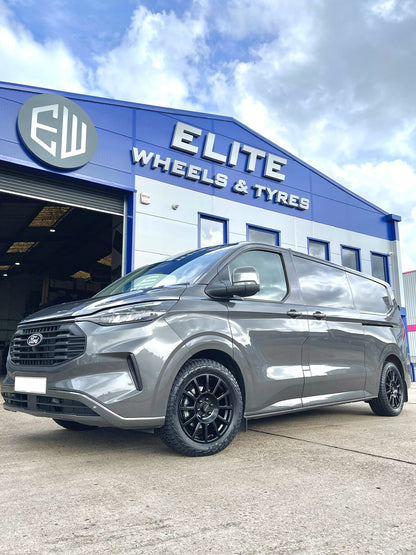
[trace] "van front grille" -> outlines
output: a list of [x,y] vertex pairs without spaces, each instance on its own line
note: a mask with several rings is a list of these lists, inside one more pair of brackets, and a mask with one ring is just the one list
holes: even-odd
[[4,392],[2,395],[4,399],[6,405],[12,407],[21,408],[25,409],[28,408],[28,398],[27,394],[14,393],[10,393]]
[[43,412],[66,414],[81,416],[96,416],[96,413],[88,407],[80,402],[76,401],[54,397],[42,396],[36,396],[36,409]]
[[[56,324],[49,324],[19,328],[16,332],[10,346],[10,353],[11,359],[14,364],[26,366],[53,366],[76,358],[80,356],[84,353],[86,345],[86,337],[76,324],[70,323],[58,323]],[[33,342],[29,338],[35,339]]]

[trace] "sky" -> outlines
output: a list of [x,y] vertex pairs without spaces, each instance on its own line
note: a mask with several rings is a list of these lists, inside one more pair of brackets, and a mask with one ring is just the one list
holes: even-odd
[[219,114],[235,118],[384,210],[401,216],[400,233],[403,271],[416,270],[416,0],[41,0],[0,0],[0,80],[142,103]]

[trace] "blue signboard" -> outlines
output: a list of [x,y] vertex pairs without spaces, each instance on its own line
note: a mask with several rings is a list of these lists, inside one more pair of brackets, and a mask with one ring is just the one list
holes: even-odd
[[135,176],[142,176],[218,197],[288,215],[390,240],[397,239],[397,219],[343,187],[232,118],[156,107],[4,83],[0,86],[0,159],[19,165],[70,176],[74,178],[128,191],[134,191]]

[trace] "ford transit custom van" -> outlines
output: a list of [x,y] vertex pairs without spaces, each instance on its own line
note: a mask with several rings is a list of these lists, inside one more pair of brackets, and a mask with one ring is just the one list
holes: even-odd
[[90,299],[46,308],[28,317],[20,323],[11,342],[7,363],[7,375],[1,387],[5,409],[50,418],[68,430],[86,430],[99,426],[156,430],[167,445],[186,456],[214,455],[230,444],[240,427],[241,421],[349,402],[366,401],[374,413],[383,416],[397,416],[402,410],[410,383],[410,365],[404,327],[396,300],[388,284],[370,276],[292,251],[255,243],[242,243],[200,249],[140,268],[121,278]]

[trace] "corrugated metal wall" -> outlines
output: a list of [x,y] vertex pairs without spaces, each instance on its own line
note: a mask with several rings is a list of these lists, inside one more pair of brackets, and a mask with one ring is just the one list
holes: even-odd
[[408,329],[408,335],[409,349],[412,362],[416,363],[416,329],[411,329],[416,327],[416,271],[403,273],[403,280],[405,297],[406,307],[406,313]]
[[403,274],[403,278],[405,297],[407,317],[407,321],[408,325],[416,325],[416,271],[412,272],[408,272]]
[[82,183],[46,173],[40,175],[5,165],[0,168],[0,191],[7,193],[14,193],[19,195],[81,207],[119,215],[124,215],[124,192],[115,188],[105,187],[100,187],[87,183]]

